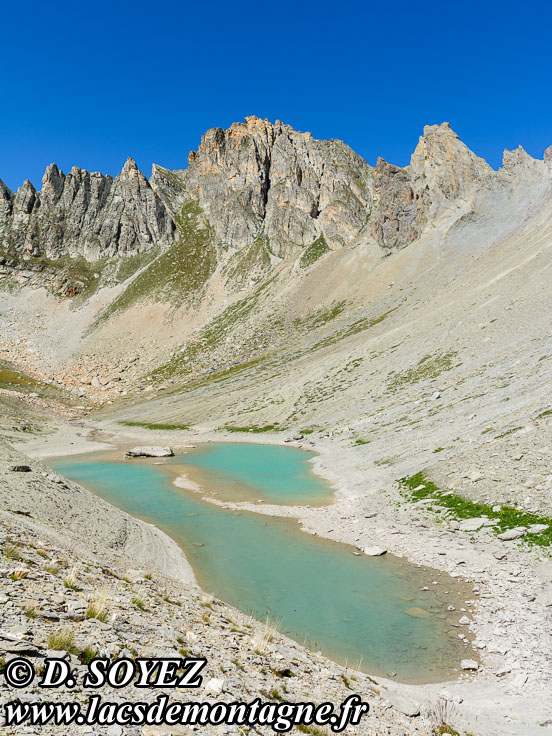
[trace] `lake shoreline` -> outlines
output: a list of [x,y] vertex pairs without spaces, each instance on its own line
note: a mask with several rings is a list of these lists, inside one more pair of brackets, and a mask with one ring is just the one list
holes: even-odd
[[[421,684],[446,681],[457,676],[462,659],[477,659],[477,654],[469,646],[469,635],[458,622],[469,608],[466,602],[472,591],[460,580],[455,580],[429,568],[414,565],[393,555],[368,558],[354,547],[322,537],[308,538],[291,518],[271,514],[270,522],[242,505],[223,502],[192,492],[174,492],[174,475],[178,477],[189,454],[163,460],[147,459],[124,461],[118,451],[69,456],[50,462],[55,471],[83,485],[104,500],[145,521],[154,524],[181,546],[202,589],[262,621],[268,610],[270,617],[280,622],[278,628],[296,641],[304,641],[343,665],[359,660],[362,671],[380,677],[394,677],[402,683]],[[259,463],[277,473],[274,460],[281,469],[279,480],[258,475],[255,497],[273,493],[276,485],[292,501],[294,488],[301,489],[302,471],[307,461],[300,450],[272,445],[268,454],[258,445],[231,444],[221,456],[219,445],[214,456],[226,462],[229,475],[242,458],[258,469]],[[316,479],[314,475],[310,490],[316,493]],[[411,649],[418,649],[418,658],[411,657]]]

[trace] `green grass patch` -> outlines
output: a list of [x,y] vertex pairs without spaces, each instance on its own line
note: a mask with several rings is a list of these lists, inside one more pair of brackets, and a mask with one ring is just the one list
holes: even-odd
[[18,561],[22,559],[22,556],[19,550],[15,546],[11,545],[5,545],[2,550],[3,555],[7,558],[13,560]]
[[[60,388],[40,380],[20,370],[13,364],[7,361],[0,360],[0,389],[14,392],[21,394],[37,393],[42,398],[51,398],[66,404],[75,403],[82,400]],[[22,431],[37,431],[37,427],[35,424],[32,429],[30,426]]]
[[40,387],[40,382],[28,375],[19,371],[14,367],[0,360],[0,388],[10,390],[23,391],[37,391],[37,387]]
[[304,317],[297,317],[293,319],[293,327],[299,331],[310,331],[322,326],[335,319],[345,310],[346,302],[343,300],[333,304],[329,307],[322,307],[316,310]]
[[272,688],[270,691],[262,690],[259,691],[262,696],[266,699],[270,701],[278,701],[283,702],[284,700],[283,696],[280,693],[277,688]]
[[227,279],[227,282],[237,286],[242,287],[256,276],[258,277],[265,273],[271,266],[270,249],[269,239],[265,236],[259,235],[252,243],[241,249],[231,257],[223,272]]
[[499,439],[504,438],[512,434],[517,432],[524,428],[521,426],[518,426],[511,428],[502,433],[494,437],[495,440]]
[[89,664],[94,658],[98,657],[98,651],[89,645],[87,645],[84,649],[80,650],[77,654],[80,660],[84,664]]
[[97,605],[93,604],[88,607],[86,614],[86,619],[94,619],[104,623],[107,621],[108,615],[104,608]]
[[63,256],[57,260],[44,261],[47,269],[56,272],[65,274],[69,283],[65,286],[63,295],[72,298],[72,303],[77,307],[91,297],[103,286],[111,286],[124,281],[153,259],[159,252],[159,248],[152,248],[149,252],[129,256],[105,258],[90,262],[82,256]]
[[364,445],[370,443],[371,440],[363,438],[356,438],[353,443],[353,446],[359,446]]
[[[460,495],[454,494],[447,495],[435,484],[427,478],[424,472],[420,471],[412,476],[401,478],[398,482],[403,491],[407,493],[410,500],[417,501],[424,499],[433,498],[437,504],[450,510],[455,519],[464,519],[485,516],[491,519],[497,519],[498,523],[491,527],[486,527],[497,534],[516,527],[528,527],[533,524],[548,524],[549,528],[542,532],[534,534],[530,532],[520,539],[528,544],[543,547],[552,546],[552,518],[518,510],[512,507],[502,506],[500,511],[493,511],[492,505],[472,501]],[[421,484],[425,488],[418,488]]]
[[141,598],[136,597],[132,599],[131,603],[138,609],[142,611],[146,611],[147,610],[145,605]]
[[[223,345],[228,335],[236,325],[243,325],[256,307],[262,291],[271,282],[265,282],[250,295],[233,303],[191,338],[170,361],[153,371],[152,375],[156,380],[163,379],[168,379],[183,373],[189,373],[193,365],[198,364],[206,357],[210,359],[217,348]],[[226,375],[235,370],[239,371],[262,358],[253,358],[248,361],[241,361],[237,364],[200,378],[201,382],[209,382],[222,375]]]
[[312,736],[327,736],[327,732],[324,730],[316,726],[310,725],[301,724],[297,724],[295,727],[297,731],[302,733],[309,734]]
[[78,657],[82,664],[87,664],[93,659],[98,656],[98,652],[89,645],[82,649],[75,644],[75,635],[74,631],[65,628],[55,633],[49,634],[47,646],[49,650],[66,651]]
[[299,262],[300,267],[304,269],[313,265],[317,260],[330,251],[330,249],[327,244],[323,235],[320,235],[313,243],[306,247],[301,256]]
[[388,381],[388,390],[394,391],[407,384],[415,384],[422,381],[437,377],[443,373],[449,371],[458,366],[454,365],[455,352],[451,352],[443,354],[428,355],[421,359],[417,365],[401,373],[391,372]]
[[189,425],[181,424],[155,423],[125,420],[118,423],[132,427],[139,427],[151,430],[188,430],[190,429]]
[[461,736],[460,732],[455,729],[447,723],[442,723],[435,727],[432,733],[432,736]]
[[295,677],[295,673],[290,669],[288,668],[277,669],[271,668],[272,673],[277,677],[282,678],[290,678]]
[[552,415],[552,409],[548,409],[544,411],[537,415],[536,420],[541,419],[545,417],[550,416]]
[[347,326],[337,330],[332,334],[324,338],[314,345],[312,349],[313,351],[336,344],[344,339],[358,334],[379,324],[385,320],[394,311],[399,307],[395,307],[382,314],[377,317],[367,317],[359,319]]

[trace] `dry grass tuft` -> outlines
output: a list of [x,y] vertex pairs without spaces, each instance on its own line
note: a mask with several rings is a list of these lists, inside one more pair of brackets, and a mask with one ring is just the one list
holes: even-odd
[[108,616],[108,609],[109,589],[104,586],[98,593],[89,603],[86,614],[87,619],[95,619],[101,622],[105,623]]
[[257,630],[251,639],[252,649],[258,654],[267,654],[271,649],[270,644],[274,640],[277,630],[278,622],[271,622],[268,614],[267,613],[265,624]]

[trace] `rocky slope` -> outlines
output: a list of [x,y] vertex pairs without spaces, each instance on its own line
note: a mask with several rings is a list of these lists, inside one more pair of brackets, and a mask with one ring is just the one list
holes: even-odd
[[[248,118],[245,122],[207,132],[185,171],[169,171],[155,165],[149,183],[130,160],[116,179],[73,169],[66,177],[53,165],[47,169],[40,193],[27,182],[15,195],[0,185],[0,285],[39,288],[73,299],[45,311],[49,315],[41,329],[58,333],[52,313],[76,323],[70,343],[60,344],[56,333],[50,336],[57,343],[51,363],[63,361],[66,372],[89,384],[96,375],[102,385],[112,384],[112,373],[124,375],[129,355],[137,357],[136,376],[169,364],[168,372],[186,378],[255,358],[265,349],[300,337],[305,327],[319,324],[323,316],[373,308],[373,291],[386,256],[393,255],[393,264],[403,259],[401,252],[425,251],[420,270],[434,268],[436,259],[450,265],[459,257],[483,252],[546,210],[551,183],[550,153],[540,162],[520,150],[505,153],[503,167],[497,172],[469,150],[447,124],[426,127],[408,167],[398,168],[380,159],[373,169],[341,141],[318,141],[283,124]],[[16,307],[14,325],[21,330]],[[124,326],[132,320],[132,335]],[[75,357],[67,366],[67,353]]]

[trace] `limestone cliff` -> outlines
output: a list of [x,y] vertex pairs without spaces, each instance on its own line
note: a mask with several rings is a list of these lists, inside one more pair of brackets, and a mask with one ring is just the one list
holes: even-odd
[[15,195],[0,182],[0,248],[4,253],[57,259],[63,256],[81,256],[91,261],[107,256],[128,255],[144,252],[156,245],[167,246],[174,242],[175,225],[165,206],[132,160],[128,159],[119,175],[114,178],[96,172],[91,173],[74,166],[67,176],[54,164],[48,166],[43,178],[41,191],[37,192],[30,182],[26,181]]
[[184,186],[191,197],[198,200],[222,242],[240,248],[263,234],[275,254],[284,257],[300,247],[310,244],[322,234],[331,248],[341,247],[352,241],[365,226],[370,213],[372,194],[371,170],[367,163],[339,140],[321,141],[313,139],[310,133],[300,133],[280,122],[273,124],[250,116],[245,123],[235,123],[226,131],[215,128],[206,133],[198,150],[190,154],[184,178]]

